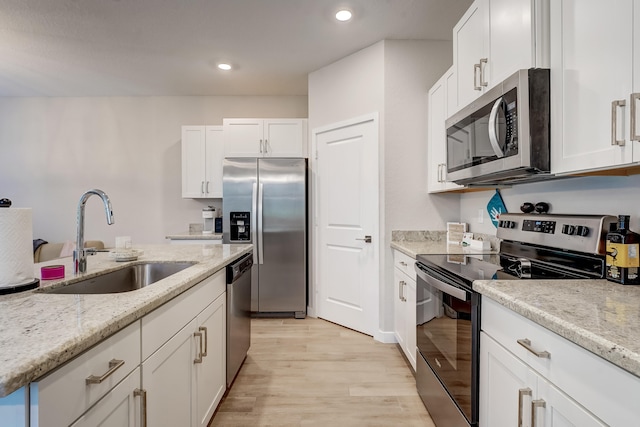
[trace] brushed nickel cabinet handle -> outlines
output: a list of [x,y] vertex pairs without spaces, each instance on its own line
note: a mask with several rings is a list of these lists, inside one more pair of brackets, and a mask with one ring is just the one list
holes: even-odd
[[204,194],[204,181],[202,181],[201,184],[201,194]]
[[407,267],[407,263],[403,262],[405,261],[401,261],[398,263],[404,267]]
[[630,139],[636,141],[640,141],[640,129],[638,129],[638,125],[636,117],[637,111],[637,104],[640,100],[640,92],[636,93],[632,93],[630,99],[630,112],[631,116],[630,123],[631,134]]
[[133,393],[134,397],[141,397],[141,426],[143,427],[147,427],[148,423],[147,422],[147,391],[143,389],[135,389]]
[[[485,82],[484,74],[484,70],[488,62],[488,58],[481,58],[480,61],[479,65],[480,73],[480,84],[483,88],[488,86],[488,82],[486,80]],[[482,66],[482,64],[485,64],[485,67]]]
[[550,358],[550,353],[546,351],[538,351],[534,349],[531,345],[531,341],[530,340],[525,338],[526,339],[519,339],[518,338],[517,343],[539,358]]
[[262,155],[263,151],[263,141],[261,138],[259,142],[260,144],[260,152]]
[[194,332],[194,337],[199,338],[199,352],[198,356],[194,359],[194,364],[197,363],[202,363],[203,359],[203,336],[202,332]]
[[199,331],[203,331],[204,333],[204,351],[202,354],[203,358],[207,356],[208,338],[207,328],[203,326],[199,326]]
[[473,82],[474,90],[481,91],[482,89],[483,88],[479,85],[476,85],[477,77],[480,71],[481,71],[481,66],[479,62],[478,64],[474,64],[474,70],[473,77],[474,81]]
[[268,141],[266,138],[264,141],[264,153],[267,154],[269,150],[269,146]]
[[519,389],[518,394],[518,422],[517,427],[523,427],[523,415],[522,413],[524,396],[532,396],[532,390],[528,388],[523,388],[525,389]]
[[112,359],[109,363],[109,369],[105,373],[100,376],[92,375],[86,378],[86,385],[93,384],[100,384],[116,371],[119,368],[124,365],[125,361],[123,360]]
[[623,107],[627,104],[625,100],[613,100],[611,106],[611,145],[624,146],[625,144],[624,136],[622,140],[618,140],[618,135],[617,115],[618,107]]
[[531,405],[531,427],[536,427],[536,413],[538,408],[544,408],[546,407],[546,403],[543,399],[539,399],[537,400],[532,400]]
[[402,300],[402,281],[399,281],[398,284],[398,297],[401,302]]
[[206,184],[206,193],[209,194],[209,181],[207,181]]

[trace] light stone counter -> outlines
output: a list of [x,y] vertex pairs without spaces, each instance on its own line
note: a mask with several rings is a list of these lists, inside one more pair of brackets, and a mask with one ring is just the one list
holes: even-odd
[[[479,251],[458,245],[447,245],[446,240],[446,231],[392,231],[392,237],[391,248],[395,249],[415,259],[420,254],[475,254]],[[484,253],[495,253],[499,243],[494,236],[482,235],[477,236],[491,240],[492,250]]]
[[201,232],[187,232],[189,231],[183,233],[175,234],[165,236],[166,239],[173,240],[205,240],[203,241],[212,240],[222,240],[222,233],[204,234]]
[[232,261],[251,251],[252,245],[211,244],[190,246],[160,245],[134,247],[145,252],[137,261],[124,263],[114,261],[105,253],[89,256],[87,273],[74,278],[70,257],[35,265],[36,277],[40,278],[40,267],[52,264],[65,264],[66,279],[41,281],[41,287],[58,286],[121,268],[129,264],[151,261],[174,262],[196,262],[193,266],[144,288],[129,292],[115,294],[71,295],[43,293],[38,289],[0,297],[0,384],[0,397],[4,397],[69,360],[223,268]]
[[555,280],[551,281],[523,280],[508,280],[504,281],[474,281],[473,289],[546,328],[637,376],[640,376],[640,286],[625,286],[602,280]]

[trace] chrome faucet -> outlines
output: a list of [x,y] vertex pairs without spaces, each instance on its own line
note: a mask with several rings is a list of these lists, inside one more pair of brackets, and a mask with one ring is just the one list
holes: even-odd
[[97,189],[93,189],[87,191],[82,195],[78,204],[77,213],[77,232],[76,247],[73,253],[74,274],[86,272],[86,256],[89,251],[84,248],[84,220],[85,206],[87,201],[91,195],[97,195],[102,199],[105,209],[108,224],[111,225],[114,223],[114,218],[110,200],[107,194],[101,190]]

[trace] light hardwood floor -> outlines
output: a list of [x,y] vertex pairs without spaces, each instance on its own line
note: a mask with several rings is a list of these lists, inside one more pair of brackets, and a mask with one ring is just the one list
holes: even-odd
[[252,319],[251,347],[246,360],[228,394],[222,402],[209,426],[412,426],[435,427],[417,393],[413,374],[395,344],[382,344],[367,336],[320,319],[307,318],[303,320],[291,319]]

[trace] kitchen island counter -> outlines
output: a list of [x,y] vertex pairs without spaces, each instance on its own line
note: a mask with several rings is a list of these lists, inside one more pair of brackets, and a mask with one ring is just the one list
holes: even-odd
[[[34,268],[35,277],[40,278],[40,268],[45,265],[64,264],[66,275],[64,279],[41,281],[40,288],[15,294],[0,296],[0,321],[3,326],[0,330],[0,397],[6,396],[23,386],[49,372],[170,300],[223,268],[229,263],[252,250],[252,245],[216,245],[181,246],[163,245],[136,246],[145,252],[136,262],[115,262],[106,252],[88,257],[87,273],[77,276],[73,275],[71,257],[36,264]],[[42,288],[58,286],[89,278],[133,264],[145,262],[193,262],[194,265],[146,287],[128,292],[109,294],[86,294],[80,295],[44,293]]]
[[640,287],[620,285],[603,280],[512,280],[474,281],[473,289],[519,314],[635,375],[640,377]]

